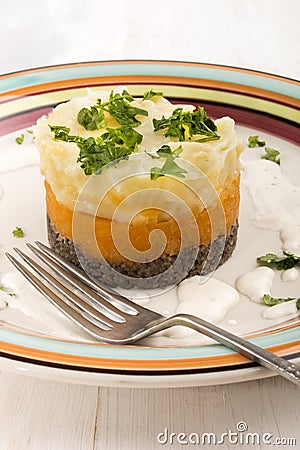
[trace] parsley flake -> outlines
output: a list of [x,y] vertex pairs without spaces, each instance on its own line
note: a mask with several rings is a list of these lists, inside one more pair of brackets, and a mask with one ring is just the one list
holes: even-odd
[[261,159],[265,159],[273,162],[279,165],[280,165],[280,157],[279,159],[280,152],[277,150],[266,146],[266,142],[264,141],[260,141],[258,136],[249,136],[248,139],[248,147],[250,148],[261,147],[265,147],[265,154],[261,156]]
[[171,175],[176,176],[180,178],[185,178],[184,174],[188,172],[181,167],[174,161],[177,156],[182,152],[182,145],[173,151],[171,149],[169,145],[164,145],[156,152],[158,156],[148,155],[154,159],[165,158],[165,162],[162,167],[152,167],[150,170],[150,179],[155,180],[163,176],[167,175]]
[[75,142],[76,140],[76,138],[81,139],[80,136],[70,136],[69,134],[70,130],[71,129],[65,126],[57,126],[49,125],[49,127],[51,131],[54,135],[54,137],[56,140],[60,140],[68,142]]
[[24,142],[24,138],[25,138],[24,134],[20,134],[22,135],[18,136],[15,140],[18,145],[20,145]]
[[193,112],[188,111],[184,112],[183,108],[179,107],[174,110],[171,116],[167,118],[163,116],[159,119],[153,119],[153,123],[154,131],[158,131],[162,130],[165,131],[164,136],[169,137],[176,138],[180,141],[184,141],[191,140],[192,137],[197,136],[204,136],[194,140],[197,142],[206,142],[220,139],[220,136],[216,133],[217,129],[215,124],[206,114],[205,109],[199,106],[197,111]]
[[143,100],[150,100],[154,97],[158,96],[162,96],[164,95],[163,92],[158,92],[154,91],[151,89],[150,91],[146,91],[143,96]]
[[[79,135],[71,135],[69,127],[57,125],[49,125],[51,131],[54,135],[55,140],[75,143],[79,149],[79,155],[77,160],[86,175],[99,174],[107,164],[126,158],[138,149],[138,145],[142,142],[143,136],[134,129],[141,123],[136,116],[148,116],[148,111],[132,105],[134,98],[124,89],[122,94],[111,92],[107,101],[102,103],[101,99],[97,100],[96,104],[88,108],[82,108],[78,113],[77,122],[87,130],[105,129],[101,136],[85,138]],[[197,111],[191,112],[184,112],[182,107],[175,109],[169,118],[153,119],[154,131],[163,130],[165,136],[176,137],[179,141],[190,140],[194,137],[194,142],[205,142],[220,139],[220,135],[216,134],[217,128],[213,121],[207,117],[205,109],[199,106]],[[186,171],[175,162],[176,157],[183,151],[181,145],[173,151],[168,145],[163,145],[157,152],[156,156],[148,155],[155,159],[164,158],[165,162],[162,167],[153,167],[150,172],[150,179],[154,180],[165,175],[171,175],[184,178]],[[117,128],[106,128],[106,117],[109,113],[121,126]],[[162,92],[151,90],[144,93],[143,100],[149,100],[156,96],[163,96]]]
[[259,140],[259,136],[249,136],[248,139],[248,147],[251,148],[260,147],[264,147],[266,145],[265,141],[261,141]]
[[25,234],[24,233],[24,232],[21,227],[19,227],[17,226],[12,232],[13,236],[19,238],[23,238]]
[[265,255],[261,256],[257,258],[257,262],[263,265],[267,266],[271,266],[277,269],[278,270],[286,270],[290,269],[294,267],[298,264],[300,263],[300,256],[295,255],[291,253],[284,251],[282,256],[276,256],[278,255],[272,253],[268,253]]
[[97,130],[105,127],[106,122],[105,124],[104,111],[102,110],[98,110],[97,106],[92,106],[90,109],[86,108],[82,108],[79,112],[77,116],[77,120],[79,124],[83,126],[86,130]]
[[260,158],[265,159],[271,161],[279,165],[280,165],[280,160],[279,156],[280,152],[277,150],[269,147],[265,147],[265,154]]
[[[15,293],[4,286],[0,285],[0,292],[1,292],[4,294],[0,296],[0,309],[2,309],[1,306],[7,307],[9,306],[9,302],[6,300],[4,299],[8,297],[4,297],[6,296],[11,297],[15,297],[17,296],[16,293]],[[3,300],[3,304],[2,302]]]
[[275,298],[268,294],[264,294],[262,298],[263,301],[265,305],[269,306],[273,306],[286,302],[294,300],[297,300],[296,305],[298,310],[299,308],[300,310],[300,298],[291,297],[281,298]]
[[106,127],[105,114],[105,111],[115,118],[120,125],[136,127],[141,123],[135,116],[140,115],[146,116],[149,114],[146,110],[133,106],[130,103],[135,99],[125,90],[123,90],[122,94],[111,92],[108,101],[102,103],[101,99],[98,99],[96,104],[89,109],[87,108],[82,108],[77,115],[77,119],[78,123],[88,130],[96,130]]
[[131,154],[136,151],[137,145],[141,143],[142,139],[142,135],[133,128],[129,126],[125,126],[118,128],[107,128],[105,133],[96,138],[92,137],[84,138],[80,136],[74,136],[69,134],[70,130],[68,127],[60,126],[50,126],[51,131],[54,133],[54,138],[57,140],[76,143],[80,150],[77,162],[81,163],[80,166],[84,171],[86,175],[100,174],[105,166],[110,163],[126,158]]

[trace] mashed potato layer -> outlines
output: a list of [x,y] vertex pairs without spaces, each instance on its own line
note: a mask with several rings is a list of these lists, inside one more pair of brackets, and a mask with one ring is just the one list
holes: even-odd
[[[96,213],[99,218],[112,219],[115,213],[116,207],[119,207],[118,222],[127,222],[132,219],[137,209],[147,203],[163,210],[173,201],[170,194],[181,199],[193,209],[209,209],[216,201],[216,192],[222,192],[224,188],[239,178],[239,156],[244,146],[237,136],[233,120],[227,116],[216,120],[217,132],[220,136],[219,140],[202,143],[191,141],[181,142],[165,137],[161,131],[154,132],[152,124],[153,118],[169,117],[175,109],[182,105],[183,111],[194,111],[194,106],[173,104],[159,95],[150,100],[136,99],[130,104],[148,111],[148,116],[137,116],[141,123],[134,129],[144,136],[135,153],[114,165],[104,169],[100,175],[86,175],[77,160],[79,152],[78,146],[74,143],[55,140],[48,125],[70,127],[70,134],[85,137],[101,135],[106,129],[89,131],[77,122],[77,114],[84,107],[91,108],[99,97],[103,102],[108,100],[110,91],[88,91],[87,96],[75,98],[54,108],[52,112],[38,121],[35,132],[35,142],[40,154],[42,172],[58,203],[73,211],[80,195],[80,210],[84,213]],[[177,164],[188,171],[184,179],[168,176],[159,177],[155,180],[150,180],[149,171],[154,166],[162,166],[163,161],[151,158],[148,154],[155,152],[165,143],[173,150],[182,145],[182,152],[176,160]],[[106,127],[116,128],[120,126],[113,117],[107,114],[106,119]],[[121,87],[113,91],[121,93],[125,87]],[[136,192],[141,193],[137,197]]]

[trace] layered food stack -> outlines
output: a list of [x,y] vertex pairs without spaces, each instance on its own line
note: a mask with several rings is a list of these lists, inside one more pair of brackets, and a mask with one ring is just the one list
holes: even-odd
[[202,107],[170,103],[161,92],[148,91],[138,98],[133,98],[123,86],[112,90],[88,90],[86,96],[74,98],[55,107],[51,113],[38,121],[35,132],[35,142],[40,154],[41,168],[45,181],[49,244],[60,254],[75,264],[80,264],[91,276],[108,285],[154,287],[179,281],[188,276],[207,273],[226,261],[232,253],[237,239],[239,204],[239,158],[243,145],[236,134],[234,121],[228,117],[211,120]]

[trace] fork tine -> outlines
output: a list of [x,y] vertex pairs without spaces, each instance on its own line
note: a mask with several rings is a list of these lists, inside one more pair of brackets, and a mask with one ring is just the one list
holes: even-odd
[[71,320],[95,338],[99,339],[101,333],[106,330],[112,328],[103,323],[99,321],[99,325],[96,324],[83,316],[81,312],[73,307],[68,303],[67,303],[60,297],[51,289],[47,286],[37,277],[31,272],[19,261],[15,257],[8,253],[5,254],[10,261],[22,274],[42,295]]
[[97,284],[90,278],[84,273],[84,271],[76,267],[65,259],[58,255],[55,251],[39,241],[35,241],[36,245],[42,253],[48,255],[50,258],[50,260],[54,260],[62,267],[76,278],[83,282],[84,285],[89,286],[93,290],[100,294],[102,298],[108,300],[109,304],[112,304],[122,311],[128,314],[136,315],[138,311],[145,309],[132,301],[115,292],[112,293]]
[[87,298],[86,300],[95,308],[104,314],[107,315],[117,322],[125,322],[125,320],[120,314],[120,310],[113,305],[87,286],[80,280],[73,276],[60,265],[58,264],[45,254],[31,244],[27,243],[28,248],[46,264],[60,276],[74,287],[84,294]]
[[[97,320],[106,326],[114,327],[112,326],[117,322],[108,317],[97,310],[80,297],[76,295],[69,289],[58,280],[49,273],[41,266],[37,263],[31,258],[20,250],[16,248],[14,249],[17,253],[36,273],[53,287],[57,290],[69,301],[85,314],[92,317]],[[28,270],[26,274],[31,274]]]

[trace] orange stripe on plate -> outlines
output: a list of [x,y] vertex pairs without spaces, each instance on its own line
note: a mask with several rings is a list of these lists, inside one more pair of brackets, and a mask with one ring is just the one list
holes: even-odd
[[298,107],[300,108],[300,101],[294,98],[262,89],[234,83],[203,79],[184,77],[154,76],[141,75],[124,75],[120,76],[92,77],[58,81],[49,83],[43,83],[14,90],[7,93],[0,94],[2,102],[16,100],[16,97],[49,92],[70,88],[80,87],[99,86],[113,84],[124,84],[128,83],[145,84],[164,84],[179,85],[189,87],[204,88],[208,88],[216,90],[229,91],[234,93],[250,95]]
[[[246,357],[235,353],[228,355],[219,355],[211,357],[174,359],[164,360],[136,360],[124,359],[100,358],[57,353],[28,348],[9,343],[1,342],[0,350],[13,356],[19,356],[43,362],[47,362],[82,367],[100,368],[104,369],[135,370],[182,370],[204,368],[220,367],[245,363],[249,361]],[[284,344],[267,348],[271,352],[282,356],[294,353],[300,350],[300,340],[293,343]]]

